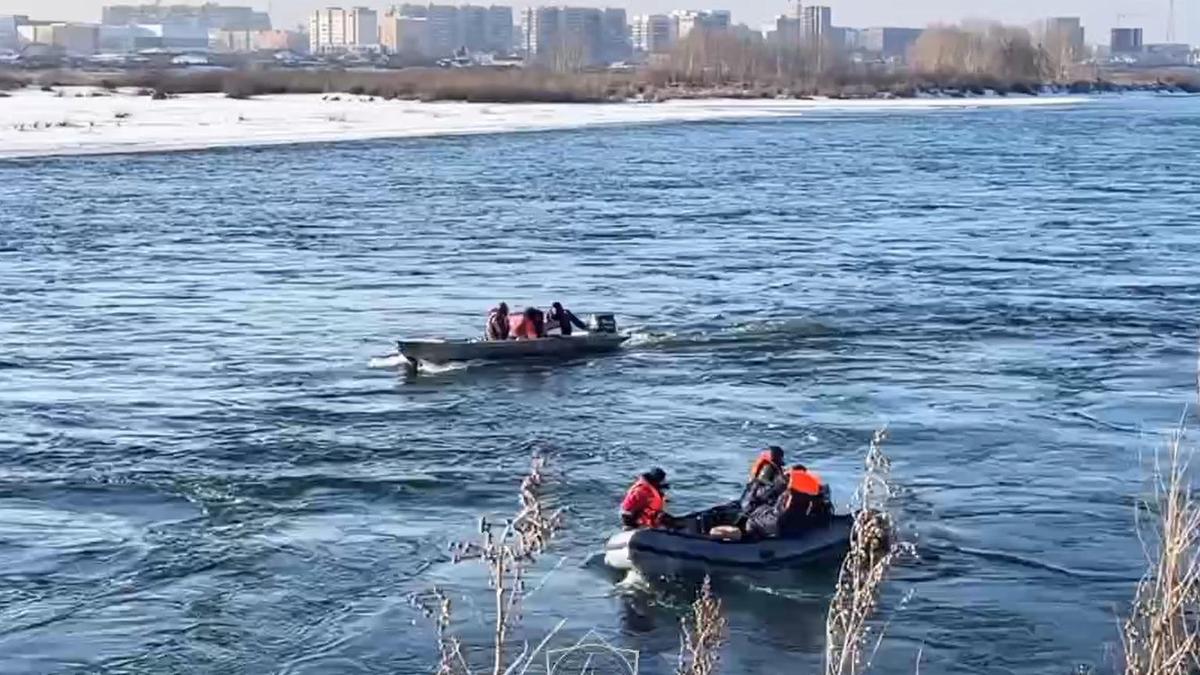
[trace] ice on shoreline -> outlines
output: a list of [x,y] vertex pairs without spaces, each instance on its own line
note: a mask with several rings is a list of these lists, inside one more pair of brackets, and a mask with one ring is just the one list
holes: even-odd
[[340,94],[296,94],[263,96],[238,101],[219,94],[190,94],[167,100],[154,100],[127,92],[94,96],[92,88],[62,89],[64,95],[26,88],[0,99],[0,159],[44,156],[152,152],[375,139],[555,130],[596,126],[792,117],[814,112],[880,112],[906,110],[1078,104],[1087,99],[1066,97],[923,98],[886,100],[740,100],[718,99],[681,100],[662,103],[542,104],[425,103]]

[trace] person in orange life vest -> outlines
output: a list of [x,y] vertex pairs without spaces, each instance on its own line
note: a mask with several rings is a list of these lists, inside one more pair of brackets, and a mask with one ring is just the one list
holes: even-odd
[[778,446],[771,446],[760,453],[752,465],[747,484],[743,493],[745,501],[745,511],[750,512],[764,504],[773,504],[787,487],[788,475],[784,468],[784,450]]
[[546,332],[558,328],[561,335],[566,336],[570,336],[573,332],[572,328],[575,327],[581,330],[587,330],[587,325],[569,310],[563,307],[561,303],[555,301],[546,315]]
[[509,309],[506,303],[501,302],[498,306],[489,311],[485,328],[485,340],[504,340],[508,338],[509,332]]
[[541,311],[533,307],[527,307],[521,315],[510,316],[509,339],[537,339],[545,336],[544,315]]
[[746,535],[757,538],[774,537],[786,537],[796,535],[814,527],[828,524],[832,511],[828,489],[819,476],[802,465],[796,465],[789,471],[787,488],[774,504],[763,505],[749,516],[746,526]]
[[620,518],[622,524],[626,529],[664,527],[668,527],[672,520],[665,510],[666,504],[665,490],[669,489],[664,469],[654,468],[637,479],[627,492],[620,507]]

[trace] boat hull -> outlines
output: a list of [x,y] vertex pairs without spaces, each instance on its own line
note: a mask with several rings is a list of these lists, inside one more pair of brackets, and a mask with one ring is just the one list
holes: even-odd
[[755,541],[730,541],[658,529],[643,529],[623,531],[614,535],[606,542],[604,560],[607,566],[620,570],[637,570],[645,574],[668,576],[718,569],[746,571],[792,567],[833,555],[842,555],[848,549],[853,522],[852,515],[835,516],[829,526],[812,529],[799,537],[782,539],[772,538]]
[[422,362],[435,364],[479,360],[504,360],[536,357],[551,358],[566,358],[585,354],[606,352],[618,349],[628,337],[614,333],[585,333],[571,336],[553,336],[531,340],[510,340],[494,341],[472,340],[415,340],[398,342],[399,353],[411,362]]

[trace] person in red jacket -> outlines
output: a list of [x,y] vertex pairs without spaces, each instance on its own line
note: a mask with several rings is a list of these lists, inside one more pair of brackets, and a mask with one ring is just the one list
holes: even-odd
[[664,493],[668,488],[665,471],[660,468],[655,468],[640,476],[628,490],[621,504],[620,517],[623,526],[628,529],[666,527],[672,522],[671,516],[665,512],[666,500]]
[[536,308],[528,307],[519,315],[509,315],[510,327],[508,335],[510,339],[537,339],[545,336],[544,314]]

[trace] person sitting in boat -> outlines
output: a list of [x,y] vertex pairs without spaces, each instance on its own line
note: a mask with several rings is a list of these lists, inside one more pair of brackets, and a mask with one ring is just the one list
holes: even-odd
[[528,307],[521,314],[509,317],[509,339],[536,339],[545,337],[545,321],[543,311],[533,307]]
[[485,328],[485,339],[490,341],[501,340],[506,340],[509,335],[509,308],[505,302],[500,302],[498,306],[489,311]]
[[802,465],[796,465],[789,471],[787,488],[774,504],[762,505],[749,515],[745,529],[748,538],[789,537],[798,535],[812,528],[828,524],[833,512],[828,489],[819,476]]
[[627,529],[669,527],[674,519],[665,511],[666,499],[664,493],[669,487],[664,469],[655,468],[640,476],[628,490],[620,506],[620,518],[623,527]]
[[554,302],[546,315],[546,332],[558,328],[561,335],[566,336],[570,336],[573,331],[573,326],[586,331],[588,326],[569,310],[564,308],[560,302]]
[[750,470],[749,479],[743,494],[746,512],[751,512],[760,506],[775,503],[788,486],[788,475],[784,468],[784,450],[778,446],[769,446],[766,450],[762,451],[755,460]]

